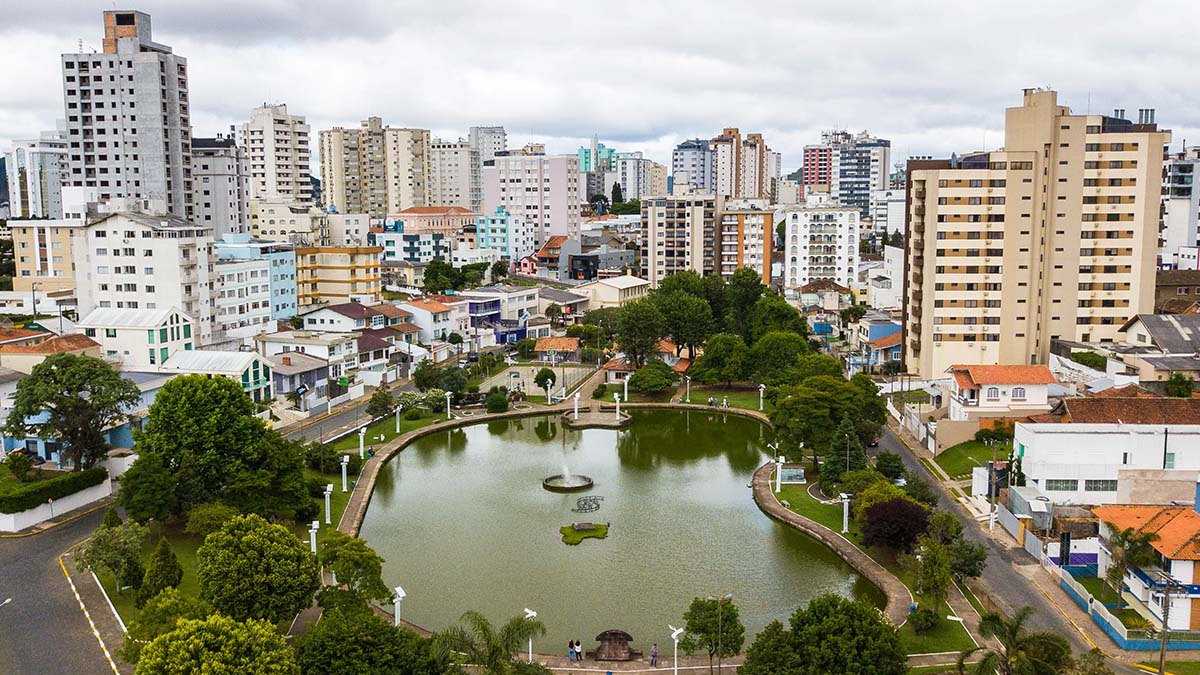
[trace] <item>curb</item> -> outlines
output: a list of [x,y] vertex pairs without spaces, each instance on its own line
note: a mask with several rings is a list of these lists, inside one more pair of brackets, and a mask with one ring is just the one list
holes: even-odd
[[[111,654],[99,632],[71,577],[66,568],[62,555],[57,558],[61,570],[69,585],[72,593],[77,601],[103,653],[108,664],[115,675],[121,675],[120,671],[115,663]],[[63,554],[69,553],[70,549]]]

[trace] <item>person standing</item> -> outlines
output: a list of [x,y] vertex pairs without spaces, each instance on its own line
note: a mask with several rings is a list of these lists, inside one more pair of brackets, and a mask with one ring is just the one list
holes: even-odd
[[568,643],[568,656],[569,662],[575,662],[574,642],[569,640]]
[[659,651],[657,643],[654,643],[651,648],[650,653],[650,663],[651,667],[656,667],[658,664],[658,659]]
[[581,663],[584,659],[584,656],[580,640],[576,640],[575,642],[576,660]]

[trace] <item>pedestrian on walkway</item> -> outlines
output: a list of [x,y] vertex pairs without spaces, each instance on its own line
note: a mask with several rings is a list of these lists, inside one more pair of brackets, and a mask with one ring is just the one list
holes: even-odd
[[568,656],[569,662],[575,662],[574,642],[569,640],[568,643]]
[[658,659],[659,651],[657,643],[654,643],[650,651],[650,663],[651,667],[656,667],[658,664]]
[[576,639],[575,644],[576,658],[578,662],[582,662],[584,659],[584,655],[580,641]]
[[724,409],[728,409],[729,407],[728,401],[727,397],[722,399],[722,408]]

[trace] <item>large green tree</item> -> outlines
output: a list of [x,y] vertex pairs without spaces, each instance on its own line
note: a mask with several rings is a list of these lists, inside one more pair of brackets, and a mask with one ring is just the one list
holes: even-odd
[[76,556],[77,567],[95,572],[106,571],[113,575],[119,588],[129,585],[140,586],[144,571],[141,565],[141,553],[149,534],[147,528],[132,519],[120,525],[98,528],[80,550]]
[[656,304],[651,299],[641,299],[622,306],[617,332],[617,339],[621,349],[633,365],[640,367],[655,350],[658,343],[666,334],[666,327],[663,315]]
[[758,634],[747,650],[744,663],[738,670],[739,675],[798,675],[805,672],[803,663],[799,655],[799,648],[795,635],[779,621],[775,620],[770,623]]
[[[960,654],[957,665],[960,673],[970,672],[976,675],[1056,675],[1065,671],[1071,661],[1070,647],[1066,639],[1056,634],[1045,632],[1027,632],[1024,626],[1032,613],[1032,608],[1024,607],[1017,611],[1011,619],[993,611],[986,613],[981,618],[980,631],[984,637],[993,639],[996,647],[976,647]],[[977,654],[983,656],[976,663],[969,665],[965,662]]]
[[159,540],[147,566],[142,582],[137,594],[136,604],[139,608],[144,606],[148,600],[156,596],[165,589],[178,587],[183,577],[183,569],[165,536]]
[[775,331],[784,331],[796,333],[807,339],[807,322],[801,318],[796,308],[791,305],[781,296],[772,292],[766,292],[755,302],[750,315],[750,328],[753,340],[757,340],[768,333]]
[[420,361],[412,371],[412,381],[419,391],[424,392],[430,389],[438,386],[438,382],[441,375],[440,370],[430,357]]
[[122,657],[131,663],[136,663],[139,659],[142,648],[158,637],[173,630],[180,619],[204,619],[214,613],[213,607],[206,602],[192,595],[179,592],[176,588],[168,587],[148,600],[135,619],[129,626],[121,652]]
[[18,381],[9,415],[6,421],[6,434],[20,438],[30,435],[61,440],[60,455],[78,471],[92,466],[105,458],[109,447],[104,435],[109,428],[124,423],[139,401],[140,391],[134,383],[122,377],[102,360],[88,356],[63,353],[50,356],[32,368],[30,375]]
[[395,407],[395,402],[391,394],[388,390],[380,388],[375,391],[370,398],[366,410],[367,415],[373,418],[379,418],[391,414]]
[[489,675],[514,675],[521,672],[513,657],[521,653],[529,639],[544,636],[546,629],[540,620],[521,616],[513,617],[501,626],[496,627],[480,612],[468,611],[462,615],[459,623],[444,630],[434,636],[435,653],[440,656],[452,653],[462,654],[466,662],[480,666]]
[[836,438],[836,431],[841,419],[848,413],[857,420],[862,420],[864,404],[864,394],[861,388],[839,377],[825,376],[815,376],[807,379],[800,385],[780,388],[774,400],[775,408],[771,416],[772,422],[785,445],[793,449],[803,446],[813,457],[815,468],[816,456],[829,452]]
[[725,289],[725,298],[727,302],[727,320],[730,331],[740,335],[749,345],[754,342],[752,319],[754,307],[765,290],[758,272],[750,268],[738,268],[731,277]]
[[320,583],[317,560],[299,538],[284,526],[270,523],[258,516],[252,514],[231,519],[220,530],[209,535],[197,553],[200,596],[223,613],[240,620],[262,618],[274,623],[291,616],[309,604]]
[[322,566],[336,578],[338,586],[357,595],[365,601],[374,600],[385,603],[391,600],[391,592],[382,579],[382,565],[384,561],[363,539],[351,536],[333,529],[322,543],[318,551],[318,557]]
[[395,627],[372,612],[350,613],[338,609],[325,613],[320,619],[297,644],[296,654],[301,673],[305,675],[442,675],[447,672],[446,663],[434,657],[431,641],[421,638],[410,630]]
[[786,384],[790,382],[793,375],[793,370],[799,356],[809,350],[807,340],[798,333],[786,331],[772,331],[760,337],[750,350],[750,359],[754,367],[754,376],[768,385]]
[[1195,385],[1195,381],[1182,373],[1173,373],[1165,386],[1165,392],[1169,397],[1188,398],[1192,396]]
[[665,295],[680,292],[706,299],[704,278],[698,273],[692,270],[685,270],[669,274],[660,281],[656,292],[661,295]]
[[690,357],[694,357],[698,346],[704,343],[711,333],[714,325],[711,309],[706,301],[701,297],[681,291],[676,291],[669,293],[658,293],[653,297],[663,317],[666,334],[673,340],[679,351],[686,347]]
[[673,369],[664,362],[657,359],[651,359],[631,376],[629,384],[631,390],[644,393],[660,393],[668,390],[675,386],[678,380],[678,376]]
[[790,621],[800,662],[804,664],[799,673],[806,675],[821,675],[829,673],[869,673],[881,675],[899,675],[907,672],[906,654],[896,629],[887,622],[876,608],[862,601],[854,601],[827,593],[812,599],[807,608],[796,610]]
[[838,482],[842,479],[843,474],[848,471],[857,471],[867,468],[867,460],[855,426],[854,421],[849,412],[843,415],[831,445],[830,450],[826,455],[820,475],[822,484],[827,485]]
[[685,633],[679,645],[689,654],[699,650],[707,651],[711,670],[714,658],[721,660],[735,655],[740,652],[745,640],[745,629],[740,621],[738,608],[729,596],[720,597],[695,598],[684,615]]
[[201,673],[212,675],[298,675],[300,671],[295,661],[294,653],[283,637],[269,621],[254,620],[243,623],[218,614],[202,620],[182,619],[173,630],[158,637],[143,649],[135,671],[137,675],[160,675],[166,673]]
[[693,365],[689,373],[697,382],[712,384],[722,382],[728,385],[735,381],[744,381],[750,374],[750,357],[749,350],[740,336],[728,333],[719,333],[709,338],[703,354]]
[[160,454],[148,448],[140,449],[138,457],[121,478],[118,495],[118,501],[126,510],[129,517],[143,523],[151,519],[162,520],[178,511],[179,500],[176,492],[177,482],[176,477],[166,465]]

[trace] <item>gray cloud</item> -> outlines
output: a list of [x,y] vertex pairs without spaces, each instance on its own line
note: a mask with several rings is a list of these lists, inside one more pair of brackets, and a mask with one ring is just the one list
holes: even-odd
[[[1021,87],[1052,85],[1076,112],[1156,107],[1159,121],[1181,138],[1200,143],[1200,93],[1187,82],[1200,58],[1200,43],[1172,36],[1172,28],[1195,12],[1186,0],[1136,5],[1100,0],[1087,6],[1022,0],[1001,4],[922,1],[899,3],[696,2],[611,0],[603,3],[351,0],[311,2],[213,0],[209,2],[144,2],[136,7],[153,14],[155,38],[190,59],[194,133],[207,136],[243,120],[250,108],[265,101],[284,101],[318,130],[379,114],[390,124],[429,127],[450,138],[465,134],[470,124],[504,124],[514,142],[542,139],[552,151],[569,152],[596,133],[605,143],[667,161],[671,146],[683,138],[712,136],[727,125],[763,132],[791,170],[799,163],[802,145],[816,141],[822,128],[866,129],[893,140],[896,154],[947,154],[1000,145],[1004,107],[1019,104]],[[96,48],[101,38],[101,9],[89,1],[17,4],[4,10],[0,34],[6,49],[5,86],[0,87],[0,146],[50,127],[62,113],[57,54],[75,50],[77,38]]]

